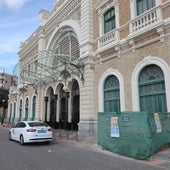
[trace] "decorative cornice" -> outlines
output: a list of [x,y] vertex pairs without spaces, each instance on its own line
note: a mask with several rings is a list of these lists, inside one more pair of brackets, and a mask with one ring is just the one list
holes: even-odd
[[49,18],[47,23],[45,24],[44,29],[46,33],[47,31],[47,35],[52,29],[53,31],[56,27],[56,25],[58,25],[60,23],[72,13],[77,9],[79,8],[81,4],[81,0],[71,0],[64,4],[63,8],[59,10],[54,13],[53,11],[52,15]]
[[118,0],[110,0],[104,1],[103,0],[99,1],[96,5],[96,8],[99,14],[103,14],[104,11],[109,8],[117,4],[118,4]]

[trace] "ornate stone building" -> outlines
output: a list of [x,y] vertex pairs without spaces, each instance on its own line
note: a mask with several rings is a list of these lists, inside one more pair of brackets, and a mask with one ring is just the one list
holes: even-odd
[[22,43],[19,50],[19,80],[17,89],[10,90],[10,95],[8,117],[10,122],[12,121],[40,119],[47,122],[56,128],[78,129],[80,135],[92,135],[97,134],[97,112],[104,112],[137,111],[166,112],[170,112],[170,56],[169,52],[170,44],[170,0],[64,0],[55,0],[53,9],[49,12],[41,9],[39,13],[40,19],[40,25],[25,42]]

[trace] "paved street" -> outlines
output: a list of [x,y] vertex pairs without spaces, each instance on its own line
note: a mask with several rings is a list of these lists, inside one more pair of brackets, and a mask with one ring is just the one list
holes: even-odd
[[22,146],[18,143],[14,141],[8,141],[8,129],[2,128],[0,126],[0,169],[3,170],[63,170],[160,170],[169,169],[168,167],[164,166],[157,165],[153,163],[149,163],[145,161],[140,161],[129,158],[124,157],[114,154],[110,152],[104,151],[96,147],[93,148],[84,146],[79,143],[73,142],[65,142],[57,141],[59,142],[54,141],[51,145],[41,144],[29,144]]

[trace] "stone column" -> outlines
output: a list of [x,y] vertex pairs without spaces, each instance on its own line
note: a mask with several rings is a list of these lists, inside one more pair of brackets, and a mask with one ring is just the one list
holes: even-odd
[[79,125],[79,136],[83,136],[96,135],[96,119],[94,111],[94,80],[93,59],[94,55],[93,50],[93,45],[94,39],[93,41],[94,34],[94,30],[93,25],[94,21],[93,14],[94,10],[93,1],[89,0],[85,0],[81,1],[81,30],[80,51],[80,57],[85,66],[84,69],[84,83],[80,88],[80,121],[78,125]]
[[91,0],[85,0],[81,1],[81,32],[80,49],[80,54],[81,56],[79,57],[83,58],[87,56],[88,56],[88,54],[92,52],[93,46],[92,47],[93,43],[93,33],[94,35],[93,26],[93,1]]
[[95,105],[94,100],[94,71],[92,61],[90,57],[88,60],[87,58],[85,64],[84,77],[85,81],[83,86],[81,87],[80,92],[80,114],[79,131],[79,135],[86,136],[92,135],[95,136],[97,135],[97,118],[94,110]]

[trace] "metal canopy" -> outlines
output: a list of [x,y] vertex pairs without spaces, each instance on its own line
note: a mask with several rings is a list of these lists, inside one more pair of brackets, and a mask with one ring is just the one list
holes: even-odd
[[[37,86],[43,83],[44,84],[48,84],[57,81],[61,74],[64,70],[68,71],[70,75],[75,75],[79,77],[83,82],[84,80],[83,74],[84,68],[84,66],[79,57],[72,56],[67,54],[60,54],[56,52],[58,51],[48,50],[49,51],[44,50],[34,54],[28,59],[24,61],[23,59],[18,63],[19,71],[19,75],[18,75],[23,84],[32,84],[36,86]],[[16,73],[17,67],[15,67],[14,71],[16,75]]]

